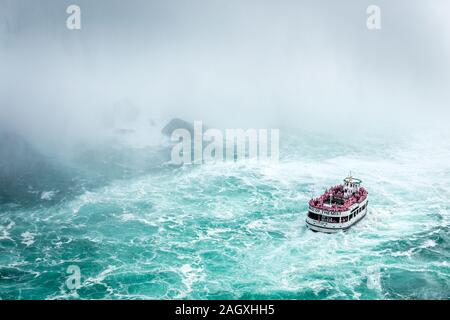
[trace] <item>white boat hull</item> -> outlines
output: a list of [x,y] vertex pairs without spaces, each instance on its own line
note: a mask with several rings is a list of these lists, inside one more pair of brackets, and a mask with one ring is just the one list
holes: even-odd
[[359,208],[365,207],[351,219],[345,222],[341,222],[335,223],[322,221],[321,222],[322,218],[318,220],[313,219],[308,216],[306,220],[306,226],[313,231],[319,232],[330,233],[336,233],[341,231],[345,231],[360,221],[367,215],[367,210],[368,200],[367,198],[362,202],[346,211],[339,213],[339,215],[329,216],[330,213],[324,210],[323,211],[317,210],[313,213],[316,213],[322,217],[322,216],[334,218],[348,217],[351,213]]

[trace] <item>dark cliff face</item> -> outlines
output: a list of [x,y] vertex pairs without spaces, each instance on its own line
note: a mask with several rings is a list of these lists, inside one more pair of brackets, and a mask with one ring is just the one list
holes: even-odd
[[5,178],[11,178],[18,177],[29,174],[31,172],[44,165],[44,159],[28,142],[18,135],[8,132],[2,132],[0,135],[0,177]]
[[66,186],[69,185],[70,179],[59,166],[36,150],[35,148],[19,135],[9,132],[0,132],[0,203],[18,203],[22,204],[36,201],[37,200],[50,201],[58,198],[57,194]]

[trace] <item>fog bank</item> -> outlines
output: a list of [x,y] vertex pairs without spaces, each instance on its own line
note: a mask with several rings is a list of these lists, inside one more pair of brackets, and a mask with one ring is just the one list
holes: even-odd
[[100,141],[129,130],[138,132],[138,139],[155,141],[161,127],[172,117],[204,121],[212,126],[233,128],[266,127],[292,128],[309,132],[316,130],[333,132],[347,136],[349,130],[367,135],[393,130],[443,130],[449,117],[448,104],[450,96],[450,6],[448,1],[376,1],[381,8],[382,30],[371,31],[366,28],[366,8],[373,2],[352,0],[338,2],[326,1],[220,1],[216,0],[178,1],[77,1],[82,13],[82,30],[71,31],[66,28],[66,8],[72,1],[49,0],[45,1],[1,0],[0,7],[0,123],[2,129],[17,132],[36,143],[55,146]]

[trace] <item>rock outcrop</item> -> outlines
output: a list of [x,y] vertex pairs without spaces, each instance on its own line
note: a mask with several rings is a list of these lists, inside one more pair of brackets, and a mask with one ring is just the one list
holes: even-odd
[[173,131],[177,129],[185,129],[189,131],[192,136],[193,136],[194,132],[194,128],[193,123],[188,122],[184,120],[177,118],[175,118],[170,121],[164,127],[161,132],[164,135],[169,137],[171,136]]

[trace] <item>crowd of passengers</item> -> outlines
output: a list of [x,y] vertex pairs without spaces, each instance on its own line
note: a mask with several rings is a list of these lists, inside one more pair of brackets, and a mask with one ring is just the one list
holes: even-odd
[[[361,187],[349,197],[344,199],[344,185],[338,185],[331,188],[318,198],[310,200],[309,205],[316,208],[321,209],[335,211],[346,211],[349,207],[355,203],[364,201],[367,196],[367,191],[362,187]],[[340,205],[333,201],[333,198],[339,199],[343,199],[343,204]],[[331,202],[331,206],[329,205]]]

